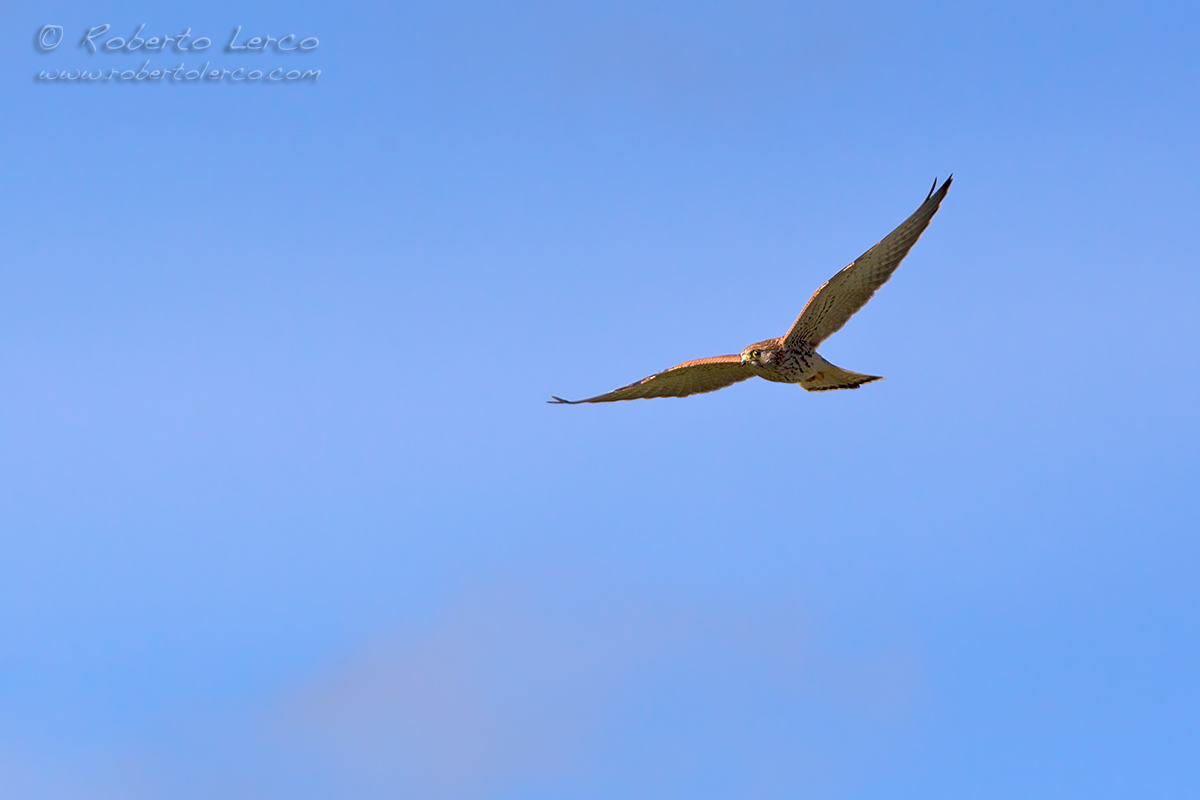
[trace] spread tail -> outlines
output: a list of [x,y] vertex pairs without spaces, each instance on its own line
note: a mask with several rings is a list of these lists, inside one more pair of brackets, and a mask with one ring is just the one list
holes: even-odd
[[815,373],[802,381],[798,384],[809,391],[822,391],[840,389],[855,389],[866,383],[882,379],[882,377],[862,374],[846,370],[831,364],[818,356],[821,363],[817,367]]

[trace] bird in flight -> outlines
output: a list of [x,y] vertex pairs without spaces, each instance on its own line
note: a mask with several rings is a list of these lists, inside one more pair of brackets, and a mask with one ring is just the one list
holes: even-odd
[[940,206],[952,182],[952,175],[938,188],[936,178],[927,199],[907,220],[818,289],[785,335],[750,345],[739,354],[704,358],[686,362],[605,394],[572,402],[555,396],[548,402],[562,404],[596,403],[659,397],[682,397],[716,390],[756,376],[775,382],[798,384],[809,391],[852,389],[882,378],[845,370],[830,363],[815,351],[817,347],[846,323],[890,277],[927,227]]

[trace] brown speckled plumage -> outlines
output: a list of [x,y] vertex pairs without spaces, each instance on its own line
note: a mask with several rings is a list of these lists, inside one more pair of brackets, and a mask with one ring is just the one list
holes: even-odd
[[816,352],[816,347],[845,324],[891,276],[928,225],[940,206],[952,181],[952,176],[938,189],[936,182],[922,205],[894,231],[837,274],[816,291],[785,336],[750,345],[739,354],[700,359],[683,363],[608,393],[578,401],[568,401],[555,396],[548,402],[565,404],[594,403],[657,397],[680,397],[716,390],[755,376],[776,382],[797,384],[810,391],[856,388],[881,377],[856,373],[836,367]]

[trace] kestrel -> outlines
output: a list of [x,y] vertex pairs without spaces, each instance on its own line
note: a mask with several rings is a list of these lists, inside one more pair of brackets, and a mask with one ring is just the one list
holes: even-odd
[[936,179],[925,201],[907,220],[819,288],[810,299],[789,331],[782,337],[765,340],[748,346],[738,355],[727,355],[688,361],[608,393],[572,402],[555,396],[548,402],[565,404],[594,403],[660,397],[682,397],[716,390],[756,376],[775,382],[798,384],[809,391],[852,389],[882,378],[845,370],[830,363],[815,351],[817,347],[846,323],[890,277],[927,227],[940,206],[952,181],[952,175],[938,189]]

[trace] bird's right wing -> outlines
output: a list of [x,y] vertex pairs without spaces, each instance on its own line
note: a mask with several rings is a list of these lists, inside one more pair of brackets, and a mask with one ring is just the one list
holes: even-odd
[[728,355],[695,360],[683,363],[611,392],[587,399],[571,401],[554,396],[547,402],[565,404],[594,403],[660,397],[682,397],[694,394],[714,391],[754,376],[752,368],[742,363],[741,355]]

